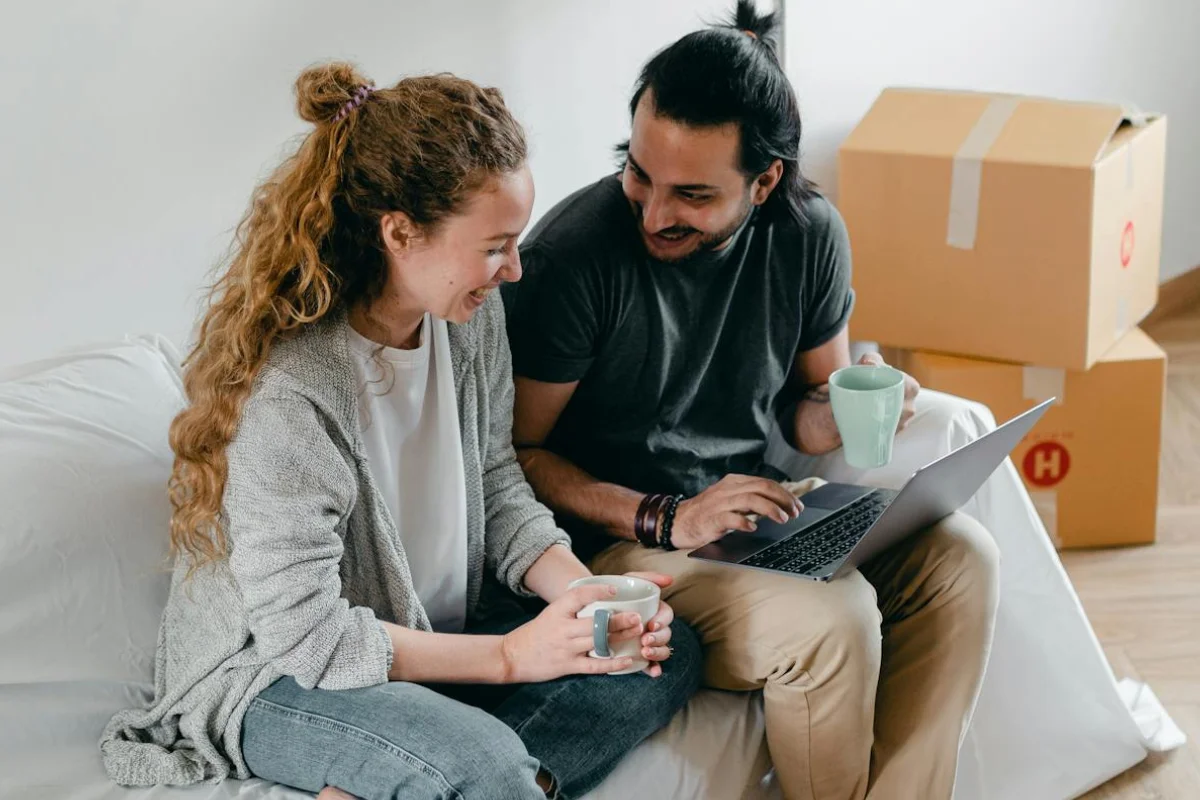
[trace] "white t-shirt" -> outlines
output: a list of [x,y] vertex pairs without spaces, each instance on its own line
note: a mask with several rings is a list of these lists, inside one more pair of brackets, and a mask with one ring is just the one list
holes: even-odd
[[420,345],[413,351],[383,347],[350,329],[350,348],[357,378],[360,425],[371,472],[393,518],[410,565],[416,591],[436,632],[462,632],[465,620],[467,579],[466,499],[458,413],[450,356],[447,322],[426,315],[422,323]]

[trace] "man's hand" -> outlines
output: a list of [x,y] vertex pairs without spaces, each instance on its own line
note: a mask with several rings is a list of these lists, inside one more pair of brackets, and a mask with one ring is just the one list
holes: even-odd
[[[796,446],[799,451],[811,455],[822,455],[841,447],[841,438],[833,417],[828,383],[812,388],[806,392],[797,409],[796,430]],[[903,431],[915,413],[915,400],[920,390],[919,382],[905,373],[905,389],[904,404],[898,428]],[[867,353],[858,361],[858,365],[887,366],[878,353]]]
[[757,526],[748,516],[754,513],[783,523],[798,515],[802,509],[801,503],[788,491],[775,481],[764,478],[742,475],[729,475],[696,496],[681,502],[677,509],[672,531],[672,543],[679,549],[694,549],[721,538],[730,531],[754,532]]
[[[897,430],[903,430],[915,414],[915,401],[921,388],[918,382],[910,375],[904,373],[905,378],[904,385],[904,405]],[[864,365],[887,366],[882,357],[877,353],[867,353],[857,363]]]

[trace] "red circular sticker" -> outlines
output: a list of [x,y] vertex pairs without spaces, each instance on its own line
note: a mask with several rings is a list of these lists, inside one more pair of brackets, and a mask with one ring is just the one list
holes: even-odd
[[1041,488],[1049,488],[1061,482],[1069,472],[1071,460],[1068,450],[1058,442],[1044,441],[1033,446],[1025,454],[1022,465],[1023,472],[1028,482],[1034,486]]
[[1133,252],[1135,239],[1134,226],[1133,221],[1127,221],[1123,230],[1120,243],[1120,260],[1122,267],[1128,267],[1131,261]]

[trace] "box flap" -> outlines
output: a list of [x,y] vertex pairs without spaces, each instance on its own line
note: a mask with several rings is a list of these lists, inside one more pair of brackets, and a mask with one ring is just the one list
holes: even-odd
[[[888,152],[908,155],[954,157],[969,139],[986,144],[985,152],[979,155],[985,161],[1087,167],[1095,162],[1123,121],[1135,125],[1144,124],[1148,116],[1117,105],[1058,100],[1008,94],[930,89],[891,87],[884,89],[841,147],[846,152]],[[990,128],[980,132],[979,125]]]
[[899,88],[885,88],[865,115],[843,143],[841,149],[845,151],[888,152],[912,155],[953,157],[991,101],[991,97],[985,94]]
[[1146,114],[1138,112],[1131,112],[1127,110],[1117,129],[1110,138],[1097,158],[1097,162],[1101,162],[1126,145],[1145,128],[1150,125],[1161,122],[1164,118],[1161,114]]
[[1017,106],[1008,122],[985,157],[984,161],[1090,168],[1125,118],[1123,110],[1118,106],[1024,98]]
[[1106,363],[1165,359],[1166,355],[1160,346],[1148,335],[1139,328],[1133,328],[1099,359],[1097,363]]

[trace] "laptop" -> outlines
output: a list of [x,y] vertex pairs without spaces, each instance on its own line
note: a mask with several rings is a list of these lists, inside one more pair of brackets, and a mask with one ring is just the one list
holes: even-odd
[[692,558],[793,575],[817,581],[828,581],[846,574],[903,539],[938,522],[965,504],[1032,428],[1056,399],[1048,399],[990,432],[917,470],[899,491],[850,484],[828,483],[802,496],[803,510],[799,516],[784,524],[761,518],[754,533],[733,532],[688,554]]

